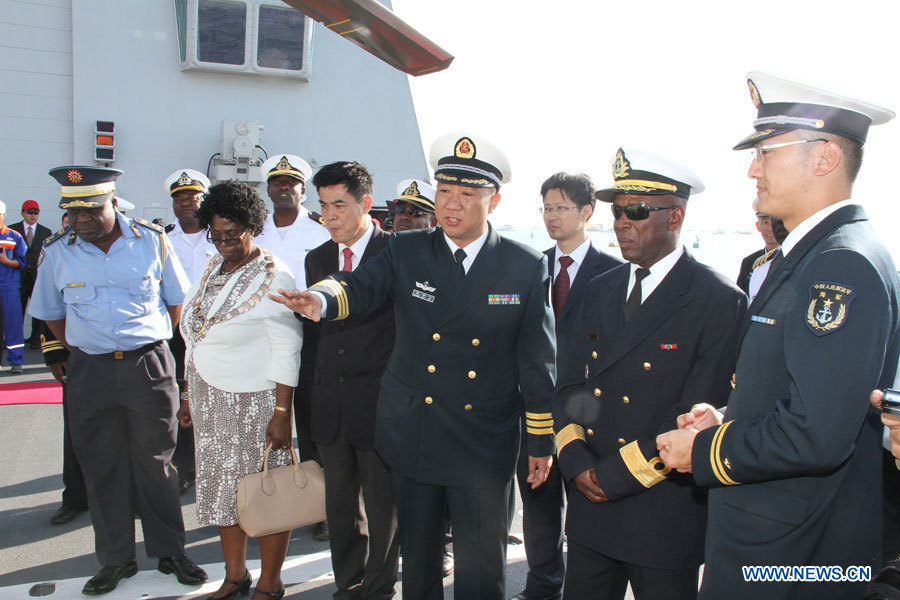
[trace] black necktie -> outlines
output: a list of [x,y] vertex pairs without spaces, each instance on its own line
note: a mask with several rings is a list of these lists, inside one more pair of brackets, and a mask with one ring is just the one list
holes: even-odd
[[466,257],[466,252],[462,248],[458,248],[454,253],[454,257],[458,266],[461,277],[465,278],[466,272],[463,263]]
[[638,268],[635,273],[635,283],[625,303],[623,313],[625,323],[629,322],[639,310],[642,300],[642,288],[641,281],[651,274],[648,269]]

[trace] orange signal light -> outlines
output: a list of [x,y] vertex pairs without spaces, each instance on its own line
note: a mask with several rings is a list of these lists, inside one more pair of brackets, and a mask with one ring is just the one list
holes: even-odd
[[99,133],[96,137],[96,145],[101,146],[114,146],[114,136],[106,135],[99,135]]

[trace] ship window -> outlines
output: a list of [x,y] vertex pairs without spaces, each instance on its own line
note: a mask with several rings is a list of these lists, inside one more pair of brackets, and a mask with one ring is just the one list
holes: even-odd
[[196,70],[261,75],[309,80],[313,24],[306,16],[278,0],[173,0],[181,66],[182,70]]

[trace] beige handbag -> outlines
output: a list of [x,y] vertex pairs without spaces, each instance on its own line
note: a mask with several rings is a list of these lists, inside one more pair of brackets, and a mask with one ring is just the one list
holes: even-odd
[[236,491],[236,508],[239,525],[248,536],[258,537],[286,531],[326,520],[325,505],[325,484],[323,470],[314,460],[300,463],[294,448],[290,448],[292,459],[291,465],[268,469],[267,461],[272,448],[270,444],[266,449],[261,472],[245,475],[238,484]]

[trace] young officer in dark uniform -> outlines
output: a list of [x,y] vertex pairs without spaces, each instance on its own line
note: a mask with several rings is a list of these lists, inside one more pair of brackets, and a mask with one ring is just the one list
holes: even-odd
[[165,341],[171,337],[188,281],[161,227],[120,215],[113,194],[121,171],[87,166],[57,167],[49,172],[62,185],[60,207],[68,211],[71,226],[46,240],[31,303],[31,315],[45,321],[56,337],[72,349],[67,364],[67,395],[73,446],[84,474],[95,537],[96,554],[104,568],[83,587],[84,594],[95,595],[112,591],[121,579],[136,574],[134,518],[140,515],[148,555],[159,557],[159,571],[176,574],[179,582],[193,586],[206,580],[206,573],[184,555],[185,536],[175,471],[169,464],[175,447],[176,411],[179,404],[172,356]]
[[[891,120],[895,113],[874,105],[764,73],[753,72],[747,78],[758,113],[754,132],[734,148],[754,150],[749,176],[756,181],[760,212],[781,218],[790,232],[782,245],[782,258],[775,259],[741,329],[742,342],[734,384],[724,417],[706,404],[679,419],[686,428],[666,433],[657,440],[663,459],[674,468],[691,471],[697,484],[711,487],[705,567],[701,599],[783,599],[860,598],[867,583],[848,567],[872,567],[876,574],[882,551],[881,441],[882,429],[878,414],[869,404],[870,389],[889,386],[894,378],[900,346],[897,270],[860,207],[849,199],[869,127]],[[838,567],[827,576],[838,579],[820,583],[797,580],[756,582],[746,580],[742,566]]]
[[673,427],[677,416],[693,405],[697,397],[721,403],[726,399],[737,351],[736,333],[746,308],[746,296],[717,272],[695,260],[682,246],[679,239],[689,197],[705,189],[699,178],[678,164],[645,151],[621,147],[613,164],[614,185],[596,193],[599,200],[612,203],[615,233],[624,258],[629,261],[590,281],[583,297],[576,338],[558,353],[559,382],[554,400],[554,417],[561,473],[572,485],[567,512],[568,562],[564,594],[567,599],[623,599],[629,580],[636,600],[679,600],[696,598],[699,566],[703,561],[705,494],[685,475],[669,471],[656,453],[656,435]]
[[500,200],[499,186],[510,177],[508,162],[501,152],[484,139],[453,133],[439,139],[432,147],[431,160],[438,183],[435,206],[439,228],[395,234],[384,251],[351,274],[338,274],[303,292],[282,290],[279,298],[298,312],[318,320],[326,300],[325,318],[339,320],[371,311],[393,298],[396,321],[396,343],[381,383],[376,429],[376,448],[393,472],[403,555],[403,597],[429,600],[442,598],[443,503],[448,503],[453,529],[455,557],[455,598],[504,600],[508,501],[518,452],[521,415],[547,425],[527,432],[531,484],[545,481],[553,448],[550,402],[555,372],[555,348],[546,258],[528,247],[498,236],[486,219]]

